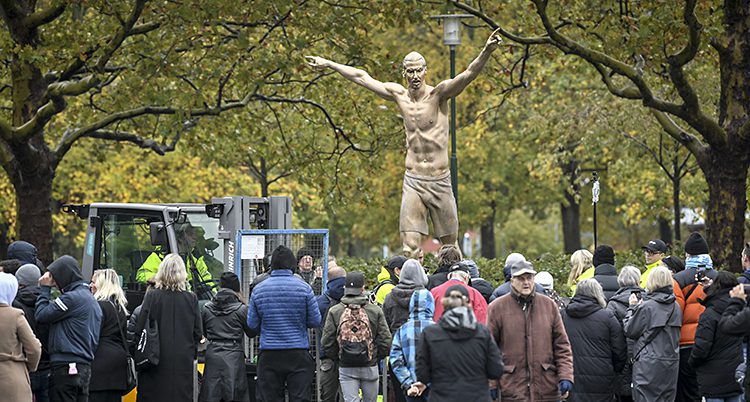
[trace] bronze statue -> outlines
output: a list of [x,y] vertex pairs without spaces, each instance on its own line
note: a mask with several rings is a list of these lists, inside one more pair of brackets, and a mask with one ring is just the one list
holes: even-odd
[[427,66],[424,57],[415,51],[410,53],[402,60],[403,76],[407,81],[408,89],[397,83],[378,81],[362,70],[315,56],[307,56],[309,66],[319,69],[331,68],[347,79],[373,92],[382,98],[396,103],[404,120],[407,146],[400,218],[400,233],[404,254],[411,257],[419,254],[422,237],[428,235],[427,215],[431,219],[436,236],[444,244],[455,244],[457,240],[458,222],[456,205],[451,186],[448,153],[449,131],[449,99],[459,94],[477,77],[492,53],[503,41],[496,30],[491,34],[479,55],[466,69],[454,78],[443,81],[434,87],[427,84],[425,80]]

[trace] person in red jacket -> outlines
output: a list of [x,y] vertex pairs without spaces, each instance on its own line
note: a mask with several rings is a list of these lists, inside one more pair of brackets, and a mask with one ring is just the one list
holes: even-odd
[[[480,292],[470,286],[470,271],[468,265],[457,263],[450,267],[448,277],[448,281],[432,289],[431,292],[435,300],[441,300],[445,294],[446,290],[451,286],[456,285],[461,285],[467,288],[469,293],[470,305],[478,322],[484,324],[486,323],[487,313],[487,304]],[[444,312],[444,308],[439,302],[436,306],[433,320],[437,322]]]

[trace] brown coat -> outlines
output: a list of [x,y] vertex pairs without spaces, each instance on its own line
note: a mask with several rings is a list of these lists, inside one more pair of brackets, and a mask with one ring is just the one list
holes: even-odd
[[3,400],[22,402],[32,402],[32,396],[28,371],[35,371],[41,356],[41,344],[32,331],[21,310],[5,305],[0,305],[0,394]]
[[566,380],[573,382],[573,358],[570,344],[557,306],[553,300],[541,294],[534,294],[525,310],[514,291],[495,300],[489,305],[487,325],[501,352],[505,364],[504,373],[500,380],[500,388],[503,401],[556,401],[560,400],[559,381]]

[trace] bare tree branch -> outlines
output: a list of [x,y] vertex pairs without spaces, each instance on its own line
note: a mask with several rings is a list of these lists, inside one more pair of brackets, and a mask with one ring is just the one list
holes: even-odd
[[480,10],[472,7],[458,0],[449,0],[449,3],[458,8],[483,20],[494,29],[499,30],[499,33],[505,37],[515,42],[528,45],[541,44],[551,44],[552,42],[548,36],[529,37],[525,37],[514,34],[504,29],[488,16]]
[[178,131],[168,144],[160,143],[152,139],[142,137],[136,134],[122,131],[99,130],[95,130],[84,135],[84,137],[123,142],[129,142],[138,146],[144,149],[149,149],[160,155],[164,155],[168,152],[174,151],[175,147],[181,136],[181,131]]
[[634,142],[641,148],[647,152],[653,158],[656,163],[663,171],[671,181],[674,181],[674,176],[670,170],[665,166],[661,153],[662,149],[662,145],[660,144],[658,153],[646,143],[646,142],[627,133],[623,132],[622,135],[626,138]]
[[57,4],[52,5],[45,9],[40,10],[29,15],[24,18],[22,24],[28,29],[34,29],[42,25],[48,24],[58,18],[65,10],[67,5],[67,1],[58,1]]

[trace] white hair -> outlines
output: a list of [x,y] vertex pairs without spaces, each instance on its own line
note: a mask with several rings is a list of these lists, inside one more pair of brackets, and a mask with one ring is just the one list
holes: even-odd
[[606,301],[601,284],[595,279],[591,278],[592,279],[586,279],[578,283],[576,289],[575,295],[589,296],[597,300],[598,304],[602,307],[606,307]]
[[186,291],[187,287],[187,274],[184,261],[182,259],[178,254],[172,253],[166,256],[159,266],[158,271],[154,278],[157,289],[163,289],[177,291]]
[[631,265],[626,265],[628,266],[624,266],[618,276],[618,284],[620,287],[639,286],[640,282],[640,276],[641,274],[638,268]]

